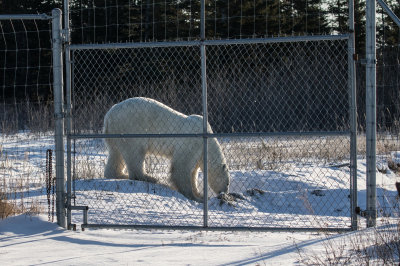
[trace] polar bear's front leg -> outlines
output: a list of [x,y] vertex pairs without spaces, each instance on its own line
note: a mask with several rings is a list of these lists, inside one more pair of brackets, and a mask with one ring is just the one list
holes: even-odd
[[198,160],[196,154],[182,154],[178,155],[176,154],[173,159],[171,163],[171,180],[172,184],[177,190],[179,192],[189,199],[194,200],[198,202],[203,202],[203,199],[197,190],[196,184],[198,171]]
[[[193,180],[193,175],[197,174],[197,169],[193,169],[193,171],[188,170],[185,166],[183,168],[181,164],[173,164],[171,167],[171,181],[173,185],[177,190],[179,192],[187,198],[193,200],[200,202],[203,202],[203,200],[197,193],[193,193],[192,185],[191,180]],[[185,181],[180,181],[178,180],[183,180],[181,179],[185,179]]]

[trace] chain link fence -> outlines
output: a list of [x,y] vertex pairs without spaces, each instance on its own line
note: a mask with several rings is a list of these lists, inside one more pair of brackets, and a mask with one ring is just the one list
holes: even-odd
[[[400,150],[400,139],[399,141],[400,125],[399,121],[400,113],[399,91],[400,85],[400,34],[399,27],[387,13],[380,6],[377,10],[377,17],[380,22],[377,27],[377,209],[380,216],[387,217],[399,217],[399,193],[396,189],[396,182],[399,182]],[[389,6],[399,17],[399,9],[394,4]]]
[[[226,2],[214,1],[206,5],[205,27],[206,49],[207,118],[214,134],[189,136],[163,136],[167,140],[217,138],[230,172],[229,194],[224,196],[210,190],[207,216],[203,204],[186,198],[174,188],[169,180],[172,169],[172,161],[156,151],[145,157],[145,172],[157,178],[159,185],[128,179],[104,178],[104,170],[109,155],[104,143],[103,126],[104,116],[113,105],[132,97],[144,97],[154,99],[186,115],[203,115],[203,84],[200,45],[200,1],[190,1],[181,6],[173,1],[136,2],[119,1],[70,1],[71,43],[119,43],[114,45],[85,46],[77,45],[67,46],[71,53],[72,82],[71,91],[71,114],[72,130],[67,130],[72,160],[68,167],[73,178],[70,197],[73,206],[89,206],[90,224],[128,225],[203,226],[205,217],[211,227],[292,228],[348,228],[351,218],[352,171],[350,130],[348,70],[348,50],[346,38],[328,35],[325,39],[298,36],[348,32],[347,9],[326,1],[310,2],[303,6],[295,1]],[[0,24],[0,203],[3,216],[20,212],[48,212],[54,186],[49,188],[52,164],[48,151],[54,148],[54,126],[50,24],[47,15],[1,17]],[[378,9],[377,85],[378,163],[377,197],[378,211],[383,216],[398,215],[398,196],[393,186],[399,172],[398,101],[399,36],[394,24],[383,10]],[[359,64],[357,76],[358,129],[364,133],[364,96],[365,79],[364,66]],[[356,35],[358,54],[363,55],[363,6],[356,3]],[[364,137],[362,133],[357,145],[359,154],[365,153]],[[200,168],[197,185],[201,189],[204,177]],[[175,41],[173,45],[152,41]],[[74,214],[74,222],[79,223],[81,217]],[[392,9],[398,14],[398,8],[390,2]],[[129,136],[126,141],[140,137]],[[220,39],[237,39],[229,42]],[[359,196],[364,197],[362,187]]]
[[34,214],[41,213],[49,213],[49,220],[54,213],[50,207],[51,203],[54,203],[52,165],[52,155],[46,156],[47,151],[54,149],[52,86],[51,17],[46,15],[0,15],[0,22],[0,218],[22,213]]
[[[111,45],[70,46],[71,54],[72,89],[71,93],[72,111],[71,152],[72,160],[71,205],[89,207],[88,223],[92,226],[149,226],[200,227],[205,225],[215,228],[249,228],[308,229],[312,228],[349,229],[351,225],[350,188],[350,140],[348,68],[348,40],[346,36],[337,37],[290,39],[236,42],[211,42],[206,44],[207,117],[210,127],[208,136],[208,196],[205,209],[203,194],[203,157],[193,163],[198,152],[203,153],[203,128],[191,114],[204,115],[201,59],[199,43],[189,42],[178,45],[147,44],[116,48]],[[229,192],[223,190],[224,174],[213,175],[213,171],[223,164],[227,165],[230,177]],[[103,132],[104,118],[111,108],[113,130]],[[152,113],[153,100],[174,110]],[[200,200],[191,198],[184,186],[200,191]],[[193,122],[183,125],[168,112]],[[107,174],[110,163],[107,159],[120,164],[114,165],[114,174]],[[194,179],[186,172],[193,168],[200,168]],[[81,222],[80,214],[73,213],[72,219],[76,224]],[[146,97],[138,99],[118,104],[122,101],[136,97]],[[118,152],[109,149],[118,146]],[[223,158],[215,158],[221,152]]]

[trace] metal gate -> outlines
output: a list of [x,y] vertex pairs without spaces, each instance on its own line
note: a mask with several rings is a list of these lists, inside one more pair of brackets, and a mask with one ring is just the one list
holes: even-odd
[[[254,229],[350,229],[355,226],[352,202],[356,196],[353,174],[355,170],[355,153],[351,153],[352,141],[351,134],[352,91],[348,50],[349,35],[262,39],[214,41],[197,41],[177,43],[140,43],[93,45],[72,45],[68,47],[71,55],[71,89],[66,93],[72,98],[69,106],[71,129],[68,133],[69,207],[69,211],[89,209],[83,227],[154,227]],[[204,191],[204,203],[189,199],[172,188],[169,180],[172,161],[161,154],[161,147],[156,147],[146,156],[144,166],[147,173],[159,180],[157,184],[131,179],[104,178],[103,174],[108,156],[104,138],[121,139],[128,145],[135,139],[146,141],[154,138],[170,145],[180,139],[191,139],[191,143],[205,143],[196,148],[208,151],[207,139],[217,138],[228,165],[231,178],[228,194],[217,194],[210,189]],[[204,130],[195,133],[158,131],[145,134],[127,130],[108,135],[103,133],[103,118],[112,106],[126,99],[139,96],[154,99],[186,115],[199,114],[206,117],[213,131]],[[204,178],[201,170],[198,177],[198,187],[203,188]],[[70,223],[78,223],[81,217],[70,214]],[[216,162],[210,161],[202,169],[211,169]],[[91,94],[86,93],[88,87],[93,89]],[[126,122],[130,126],[129,117]]]
[[[353,230],[357,228],[356,141],[356,121],[354,67],[354,43],[352,34],[229,40],[205,40],[203,23],[202,38],[197,41],[66,45],[66,68],[67,193],[67,223],[69,228],[82,221],[80,211],[84,214],[82,227],[226,229],[279,230]],[[145,104],[130,107],[125,103],[118,114],[119,128],[107,133],[103,130],[104,116],[116,104],[136,96],[148,103],[154,100],[177,111],[179,117],[194,114],[202,116],[201,122],[183,125],[169,115],[164,117],[157,113],[143,117],[136,114],[150,106]],[[126,153],[118,160],[129,169],[126,177],[104,175],[109,153],[105,145],[105,139]],[[226,163],[230,178],[228,193],[219,193],[216,183],[225,181],[213,173]],[[177,168],[186,171],[194,166],[200,170],[193,180],[188,175],[173,179]],[[196,199],[187,196],[180,186],[196,188],[201,197]],[[130,168],[139,168],[155,182],[144,182]],[[142,123],[152,124],[150,131],[146,126],[138,130]],[[195,164],[183,164],[190,158],[194,158]],[[180,150],[179,159],[172,151]],[[222,154],[223,159],[219,158],[214,154]]]

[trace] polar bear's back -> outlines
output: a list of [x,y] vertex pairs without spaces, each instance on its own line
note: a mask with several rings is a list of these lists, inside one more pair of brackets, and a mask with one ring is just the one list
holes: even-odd
[[113,106],[107,113],[104,120],[104,133],[133,134],[157,134],[180,133],[200,133],[202,130],[202,117],[195,115],[187,116],[155,100],[141,97],[128,99]]

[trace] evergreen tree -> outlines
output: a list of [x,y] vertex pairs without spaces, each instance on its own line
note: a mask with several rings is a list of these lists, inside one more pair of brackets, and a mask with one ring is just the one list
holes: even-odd
[[[343,34],[348,33],[349,29],[348,24],[349,15],[348,2],[347,0],[334,0],[328,4],[328,9],[329,13],[333,15],[329,19],[330,29],[332,33]],[[358,0],[354,0],[354,10],[355,30],[355,34],[356,52],[363,56],[365,52],[365,1]]]
[[[380,6],[377,10],[377,34],[378,38],[377,40],[378,46],[386,45],[390,46],[394,46],[400,44],[400,28],[393,20]],[[398,0],[385,0],[385,2],[397,17],[400,17],[400,8]]]
[[2,0],[1,3],[0,14],[29,14],[46,13],[50,13],[52,9],[57,7],[61,8],[61,0],[49,0],[45,1],[41,0]]
[[310,34],[328,34],[330,30],[328,26],[327,18],[326,17],[326,13],[321,5],[321,0],[310,0],[306,1],[293,1],[293,10],[294,14],[300,14],[294,18],[293,29],[294,33],[295,32]]

